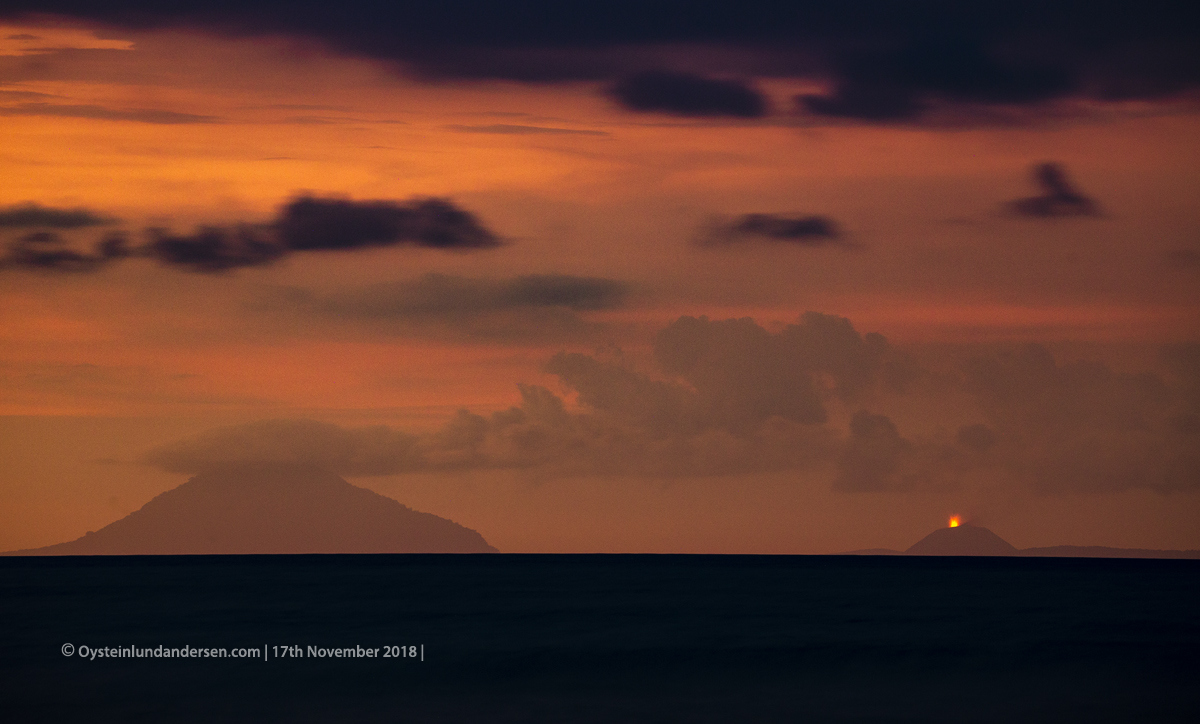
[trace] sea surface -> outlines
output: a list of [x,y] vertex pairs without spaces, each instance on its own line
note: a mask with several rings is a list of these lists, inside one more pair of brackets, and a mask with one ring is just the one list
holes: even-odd
[[[653,555],[504,555],[90,557],[0,558],[0,716],[4,721],[269,722],[1196,722],[1200,720],[1200,561],[1072,559]],[[226,650],[226,656],[131,656],[158,650]],[[377,650],[378,656],[330,656],[334,649]]]

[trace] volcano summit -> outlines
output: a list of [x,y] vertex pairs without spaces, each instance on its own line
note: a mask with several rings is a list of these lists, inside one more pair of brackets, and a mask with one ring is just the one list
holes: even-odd
[[137,555],[355,553],[496,553],[478,532],[436,515],[415,511],[390,498],[353,485],[338,476],[311,466],[268,464],[246,464],[207,471],[152,499],[138,510],[100,530],[70,542],[12,553],[18,555]]
[[986,528],[968,524],[964,524],[935,530],[907,549],[905,553],[911,555],[957,556],[1004,556],[1015,555],[1019,553],[1016,548]]

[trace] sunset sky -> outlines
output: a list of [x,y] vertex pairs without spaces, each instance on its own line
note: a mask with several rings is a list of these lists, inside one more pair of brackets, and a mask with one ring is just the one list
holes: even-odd
[[59,543],[109,524],[214,463],[244,460],[311,461],[409,506],[463,523],[504,552],[829,553],[871,547],[905,548],[953,515],[988,527],[1019,548],[1061,544],[1200,549],[1200,35],[1196,12],[1165,3],[646,2],[232,3],[6,2],[0,26],[0,551]]

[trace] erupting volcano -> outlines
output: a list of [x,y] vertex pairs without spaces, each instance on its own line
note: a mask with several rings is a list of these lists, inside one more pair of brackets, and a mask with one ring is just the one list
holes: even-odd
[[959,516],[950,518],[949,527],[936,530],[925,537],[906,550],[905,553],[915,555],[956,556],[1007,556],[1019,554],[1017,549],[988,529],[970,524],[960,524]]

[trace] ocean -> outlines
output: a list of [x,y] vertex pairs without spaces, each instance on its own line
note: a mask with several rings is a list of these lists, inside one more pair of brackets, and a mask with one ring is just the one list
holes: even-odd
[[1198,722],[1200,713],[1200,560],[656,555],[500,555],[361,555],[0,558],[0,705],[5,721],[261,722]]

